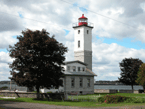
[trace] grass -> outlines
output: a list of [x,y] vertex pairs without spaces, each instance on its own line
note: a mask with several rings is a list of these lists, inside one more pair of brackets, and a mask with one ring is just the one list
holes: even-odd
[[[73,100],[74,101],[70,100],[65,101],[59,100],[49,101],[46,99],[41,100],[37,100],[33,98],[22,98],[10,99],[6,99],[0,98],[0,100],[9,101],[22,102],[39,103],[54,105],[70,106],[87,107],[108,107],[113,106],[111,107],[122,106],[136,106],[145,105],[145,98],[142,97],[145,97],[145,95],[144,94],[140,94],[126,93],[114,93],[116,94],[105,93],[101,94],[103,93],[97,93],[97,94],[81,95],[80,94],[77,98],[77,96],[73,96]],[[102,98],[108,94],[109,95],[118,95],[126,97],[130,97],[126,101],[117,103],[118,104],[112,103],[113,104],[109,104],[102,102],[104,103],[100,103],[98,100],[98,98]],[[101,97],[93,97],[95,96],[99,96],[99,94],[100,94]],[[68,96],[69,99],[71,99],[71,96]],[[74,99],[78,99],[78,101],[76,100],[74,100]],[[133,98],[134,97],[136,98]]]

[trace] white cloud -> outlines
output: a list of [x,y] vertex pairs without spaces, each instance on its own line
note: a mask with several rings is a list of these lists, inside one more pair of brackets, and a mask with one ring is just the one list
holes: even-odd
[[[68,4],[59,0],[54,1],[40,0],[42,1],[37,0],[33,0],[25,2],[21,1],[15,1],[11,2],[6,0],[2,0],[0,3],[0,11],[11,14],[19,16],[19,11],[24,18],[16,17],[8,14],[0,13],[1,16],[0,21],[1,25],[0,26],[0,49],[8,48],[9,45],[14,45],[18,40],[11,36],[21,35],[21,32],[27,28],[34,30],[42,30],[42,28],[46,29],[50,34],[50,36],[54,35],[57,40],[65,45],[70,50],[66,54],[66,61],[70,61],[74,60],[74,54],[73,50],[74,46],[73,41],[74,43],[74,31],[72,27],[72,23],[78,22],[78,18],[84,13],[85,16],[88,17],[88,21],[94,24],[94,27],[92,31],[93,43],[92,42],[93,52],[93,71],[99,76],[94,79],[117,79],[120,73],[119,63],[125,58],[138,58],[144,62],[145,60],[144,56],[145,54],[145,49],[138,50],[131,48],[127,48],[119,45],[115,43],[109,44],[103,43],[103,40],[97,39],[96,40],[96,36],[104,38],[106,37],[111,38],[121,39],[129,37],[133,38],[140,41],[145,42],[145,37],[144,39],[145,34],[144,29],[145,31],[145,3],[143,0],[139,0],[132,2],[131,0],[125,1],[127,0],[116,1],[118,0],[103,0],[99,1],[89,0],[74,0],[68,1],[73,4],[75,3],[82,7],[87,7],[89,10],[86,12],[82,12],[78,7]],[[12,62],[12,60],[7,53],[0,52],[0,69],[1,67],[0,74],[1,78],[0,79],[5,78],[6,80],[9,75],[9,68],[6,63]],[[116,20],[127,24],[134,27],[133,28],[99,15],[98,14],[106,16]],[[64,29],[71,31],[65,37],[65,33]],[[89,11],[90,10],[94,12]]]

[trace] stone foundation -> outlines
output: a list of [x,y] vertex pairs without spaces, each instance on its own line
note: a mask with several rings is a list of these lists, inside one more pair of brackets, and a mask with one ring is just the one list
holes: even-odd
[[94,93],[117,93],[117,90],[109,89],[94,89]]
[[[90,94],[94,94],[94,92],[92,91],[67,91],[69,92],[65,92],[69,95],[83,95]],[[82,92],[82,93],[81,94],[81,92]]]
[[94,89],[94,93],[109,93],[109,89]]
[[[132,90],[119,90],[119,93],[132,93]],[[133,92],[134,92],[134,91],[133,90]]]
[[[108,89],[94,89],[94,93],[118,93],[118,90]],[[132,93],[132,90],[119,90],[119,93]],[[139,93],[139,91],[138,90],[134,90],[134,93]]]
[[[0,96],[9,97],[20,97],[33,98],[37,98],[37,93],[29,92],[0,92]],[[49,98],[62,100],[62,97],[64,100],[64,93],[40,93],[40,98]]]

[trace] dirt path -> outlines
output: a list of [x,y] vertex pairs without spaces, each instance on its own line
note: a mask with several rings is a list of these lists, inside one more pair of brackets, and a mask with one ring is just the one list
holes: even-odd
[[104,107],[90,108],[75,107],[71,106],[62,106],[52,105],[46,104],[34,103],[20,102],[5,101],[1,101],[0,99],[0,109],[126,109],[124,108],[129,109],[142,109],[140,108],[145,109],[145,106],[135,106],[137,107],[133,106],[129,106],[115,107]]

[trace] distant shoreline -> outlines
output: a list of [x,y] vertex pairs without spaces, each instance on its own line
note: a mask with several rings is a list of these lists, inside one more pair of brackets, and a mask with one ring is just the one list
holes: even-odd
[[123,84],[93,84],[96,85],[125,85]]

